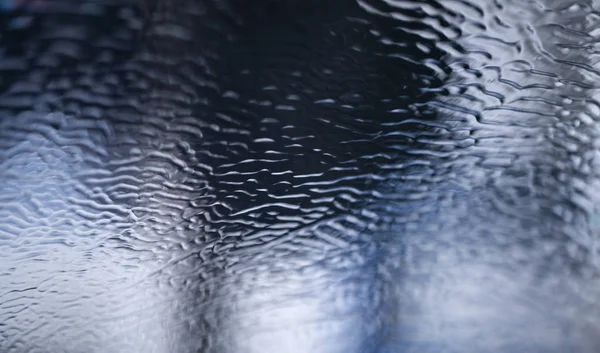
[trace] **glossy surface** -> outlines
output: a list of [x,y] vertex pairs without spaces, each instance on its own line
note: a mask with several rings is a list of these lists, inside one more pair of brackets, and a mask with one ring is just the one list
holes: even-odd
[[79,1],[42,0],[25,3],[3,1],[0,14],[0,352],[480,352],[598,352],[600,348],[600,289],[598,275],[600,104],[598,100],[600,5],[593,1],[449,0],[437,1],[367,0],[329,1],[211,0]]

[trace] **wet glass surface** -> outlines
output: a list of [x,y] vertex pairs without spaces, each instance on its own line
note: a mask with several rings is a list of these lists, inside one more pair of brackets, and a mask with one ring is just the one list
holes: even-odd
[[600,137],[599,63],[600,5],[594,0],[450,0],[428,1],[378,0],[150,0],[128,1],[0,0],[0,352],[291,352],[420,352],[600,352],[600,290],[598,272]]

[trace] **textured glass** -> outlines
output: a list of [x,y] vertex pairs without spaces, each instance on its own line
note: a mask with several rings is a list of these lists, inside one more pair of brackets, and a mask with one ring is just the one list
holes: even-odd
[[600,55],[600,2],[593,0],[94,0],[0,0],[0,353],[537,353],[600,353]]

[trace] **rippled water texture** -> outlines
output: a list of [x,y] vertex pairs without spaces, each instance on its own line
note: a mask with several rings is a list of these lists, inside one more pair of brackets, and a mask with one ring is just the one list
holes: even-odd
[[419,0],[148,0],[130,1],[0,0],[0,352],[314,353],[515,353],[600,352],[600,297],[598,236],[600,231],[600,2],[592,0]]

